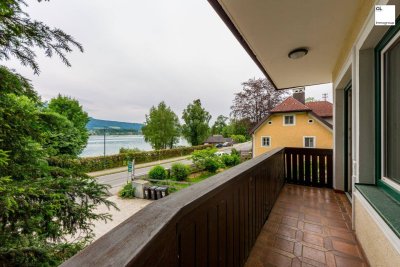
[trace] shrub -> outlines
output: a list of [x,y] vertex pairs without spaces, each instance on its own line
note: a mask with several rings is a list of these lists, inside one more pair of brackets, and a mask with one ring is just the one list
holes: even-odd
[[128,152],[124,153],[113,155],[94,157],[86,157],[73,160],[69,159],[65,159],[60,157],[54,157],[47,159],[53,166],[57,166],[61,167],[67,165],[76,164],[80,166],[81,170],[85,172],[89,172],[98,171],[106,169],[127,166],[129,161],[135,160],[135,164],[145,163],[154,161],[159,160],[188,155],[194,151],[212,147],[212,145],[199,145],[201,146],[184,147],[162,150],[147,151],[137,152],[132,152],[127,149],[121,149]]
[[167,178],[167,173],[164,167],[159,165],[158,165],[154,167],[149,171],[149,175],[148,173],[150,179],[163,180]]
[[198,169],[202,170],[206,170],[210,172],[214,173],[223,165],[220,157],[215,154],[218,150],[214,148],[206,148],[208,149],[199,150],[192,153],[192,158],[193,162]]
[[221,166],[221,164],[219,158],[215,157],[210,157],[206,159],[205,158],[204,165],[204,169],[211,173],[215,173]]
[[240,159],[240,155],[241,156],[239,151],[237,149],[233,148],[231,150],[231,155],[235,155],[239,157]]
[[132,185],[132,184],[128,182],[127,184],[123,186],[123,187],[119,192],[118,194],[121,198],[130,199],[135,197],[135,189]]
[[121,147],[119,151],[120,154],[129,153],[133,153],[142,152],[142,150],[139,150],[141,149],[134,147],[136,148],[127,148]]
[[232,140],[236,143],[241,143],[246,142],[246,137],[243,135],[231,135]]
[[176,163],[172,165],[171,170],[171,176],[176,178],[176,180],[181,181],[186,180],[190,172],[190,170],[188,166],[181,163]]
[[240,163],[240,157],[235,154],[227,155],[229,154],[225,154],[221,156],[222,162],[223,162],[225,166],[230,167],[237,165]]

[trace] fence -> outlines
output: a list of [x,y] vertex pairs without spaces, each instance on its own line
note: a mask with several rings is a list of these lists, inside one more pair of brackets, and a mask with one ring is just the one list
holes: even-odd
[[295,184],[311,186],[333,188],[333,150],[331,149],[298,148],[285,148],[285,172],[286,182]]

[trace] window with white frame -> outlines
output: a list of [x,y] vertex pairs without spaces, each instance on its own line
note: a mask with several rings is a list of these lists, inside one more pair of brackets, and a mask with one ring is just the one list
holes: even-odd
[[307,148],[314,148],[315,146],[315,137],[307,136],[305,137],[304,138],[304,147]]
[[283,120],[284,125],[295,125],[295,115],[284,115]]
[[381,169],[383,178],[392,181],[396,184],[400,184],[400,166],[399,162],[400,154],[400,89],[400,77],[399,73],[400,65],[400,34],[397,34],[386,46],[381,53],[381,69],[382,73],[381,86],[381,136],[381,142],[382,164]]
[[263,136],[261,139],[261,146],[264,147],[270,147],[271,145],[271,137],[269,136]]

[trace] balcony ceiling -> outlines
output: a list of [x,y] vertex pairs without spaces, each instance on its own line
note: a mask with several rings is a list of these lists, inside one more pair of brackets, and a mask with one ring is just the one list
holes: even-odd
[[[360,9],[369,0],[301,0],[209,0],[222,18],[227,17],[230,22],[224,19],[228,25],[234,23],[231,29],[239,40],[243,40],[251,50],[247,52],[254,54],[259,62],[259,66],[270,78],[278,89],[332,82],[332,73],[339,56],[346,42],[346,37],[350,34],[353,23]],[[288,53],[292,50],[300,47],[307,47],[310,51],[305,57],[295,60],[288,58]]]

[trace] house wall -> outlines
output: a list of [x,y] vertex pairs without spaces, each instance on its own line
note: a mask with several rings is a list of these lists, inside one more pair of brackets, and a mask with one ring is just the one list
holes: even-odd
[[[304,147],[303,140],[303,136],[315,136],[316,148],[333,148],[333,134],[331,129],[324,125],[308,113],[293,113],[296,117],[294,126],[287,126],[283,125],[283,115],[287,115],[292,113],[286,113],[284,114],[277,114],[273,115],[262,125],[257,129],[253,136],[253,156],[256,157],[275,148],[282,147]],[[271,136],[271,147],[261,147],[261,136]],[[307,122],[312,118],[313,123]],[[268,124],[268,121],[272,121],[272,124]]]
[[[344,74],[351,70],[353,108],[352,113],[353,128],[352,133],[353,153],[352,157],[353,183],[352,204],[353,218],[352,223],[358,240],[371,266],[400,266],[400,240],[365,198],[354,188],[354,183],[375,184],[375,143],[374,92],[375,88],[374,73],[374,49],[388,28],[374,26],[374,9],[371,7],[364,23],[356,33],[357,38],[349,37],[353,41],[347,57],[343,51],[342,56],[347,58],[346,62],[341,63],[339,69],[333,72],[335,95],[340,97],[335,98],[335,168],[335,179],[340,185],[340,177],[343,171],[341,159],[340,160],[342,137],[342,130],[339,117],[341,105],[341,100],[343,85],[349,82],[350,78]],[[376,0],[373,4],[396,4],[396,18],[399,14],[400,0]],[[344,60],[338,59],[338,63]]]
[[400,266],[400,252],[396,249],[396,245],[392,243],[398,241],[398,239],[385,224],[379,216],[360,194],[353,194],[354,200],[354,207],[355,212],[354,217],[355,230],[357,238],[361,245],[366,255],[371,266]]
[[355,18],[353,23],[345,40],[344,40],[340,55],[337,59],[335,67],[332,73],[333,80],[336,80],[340,74],[340,72],[345,64],[347,59],[351,53],[354,44],[357,39],[362,28],[364,24],[367,19],[370,12],[373,8],[374,4],[379,4],[374,0],[361,0],[364,2],[356,17]]
[[338,90],[334,90],[334,121],[335,119],[334,126],[334,167],[333,172],[334,178],[333,187],[337,190],[344,191],[344,154],[345,153],[344,148],[345,140],[344,117],[344,89]]

